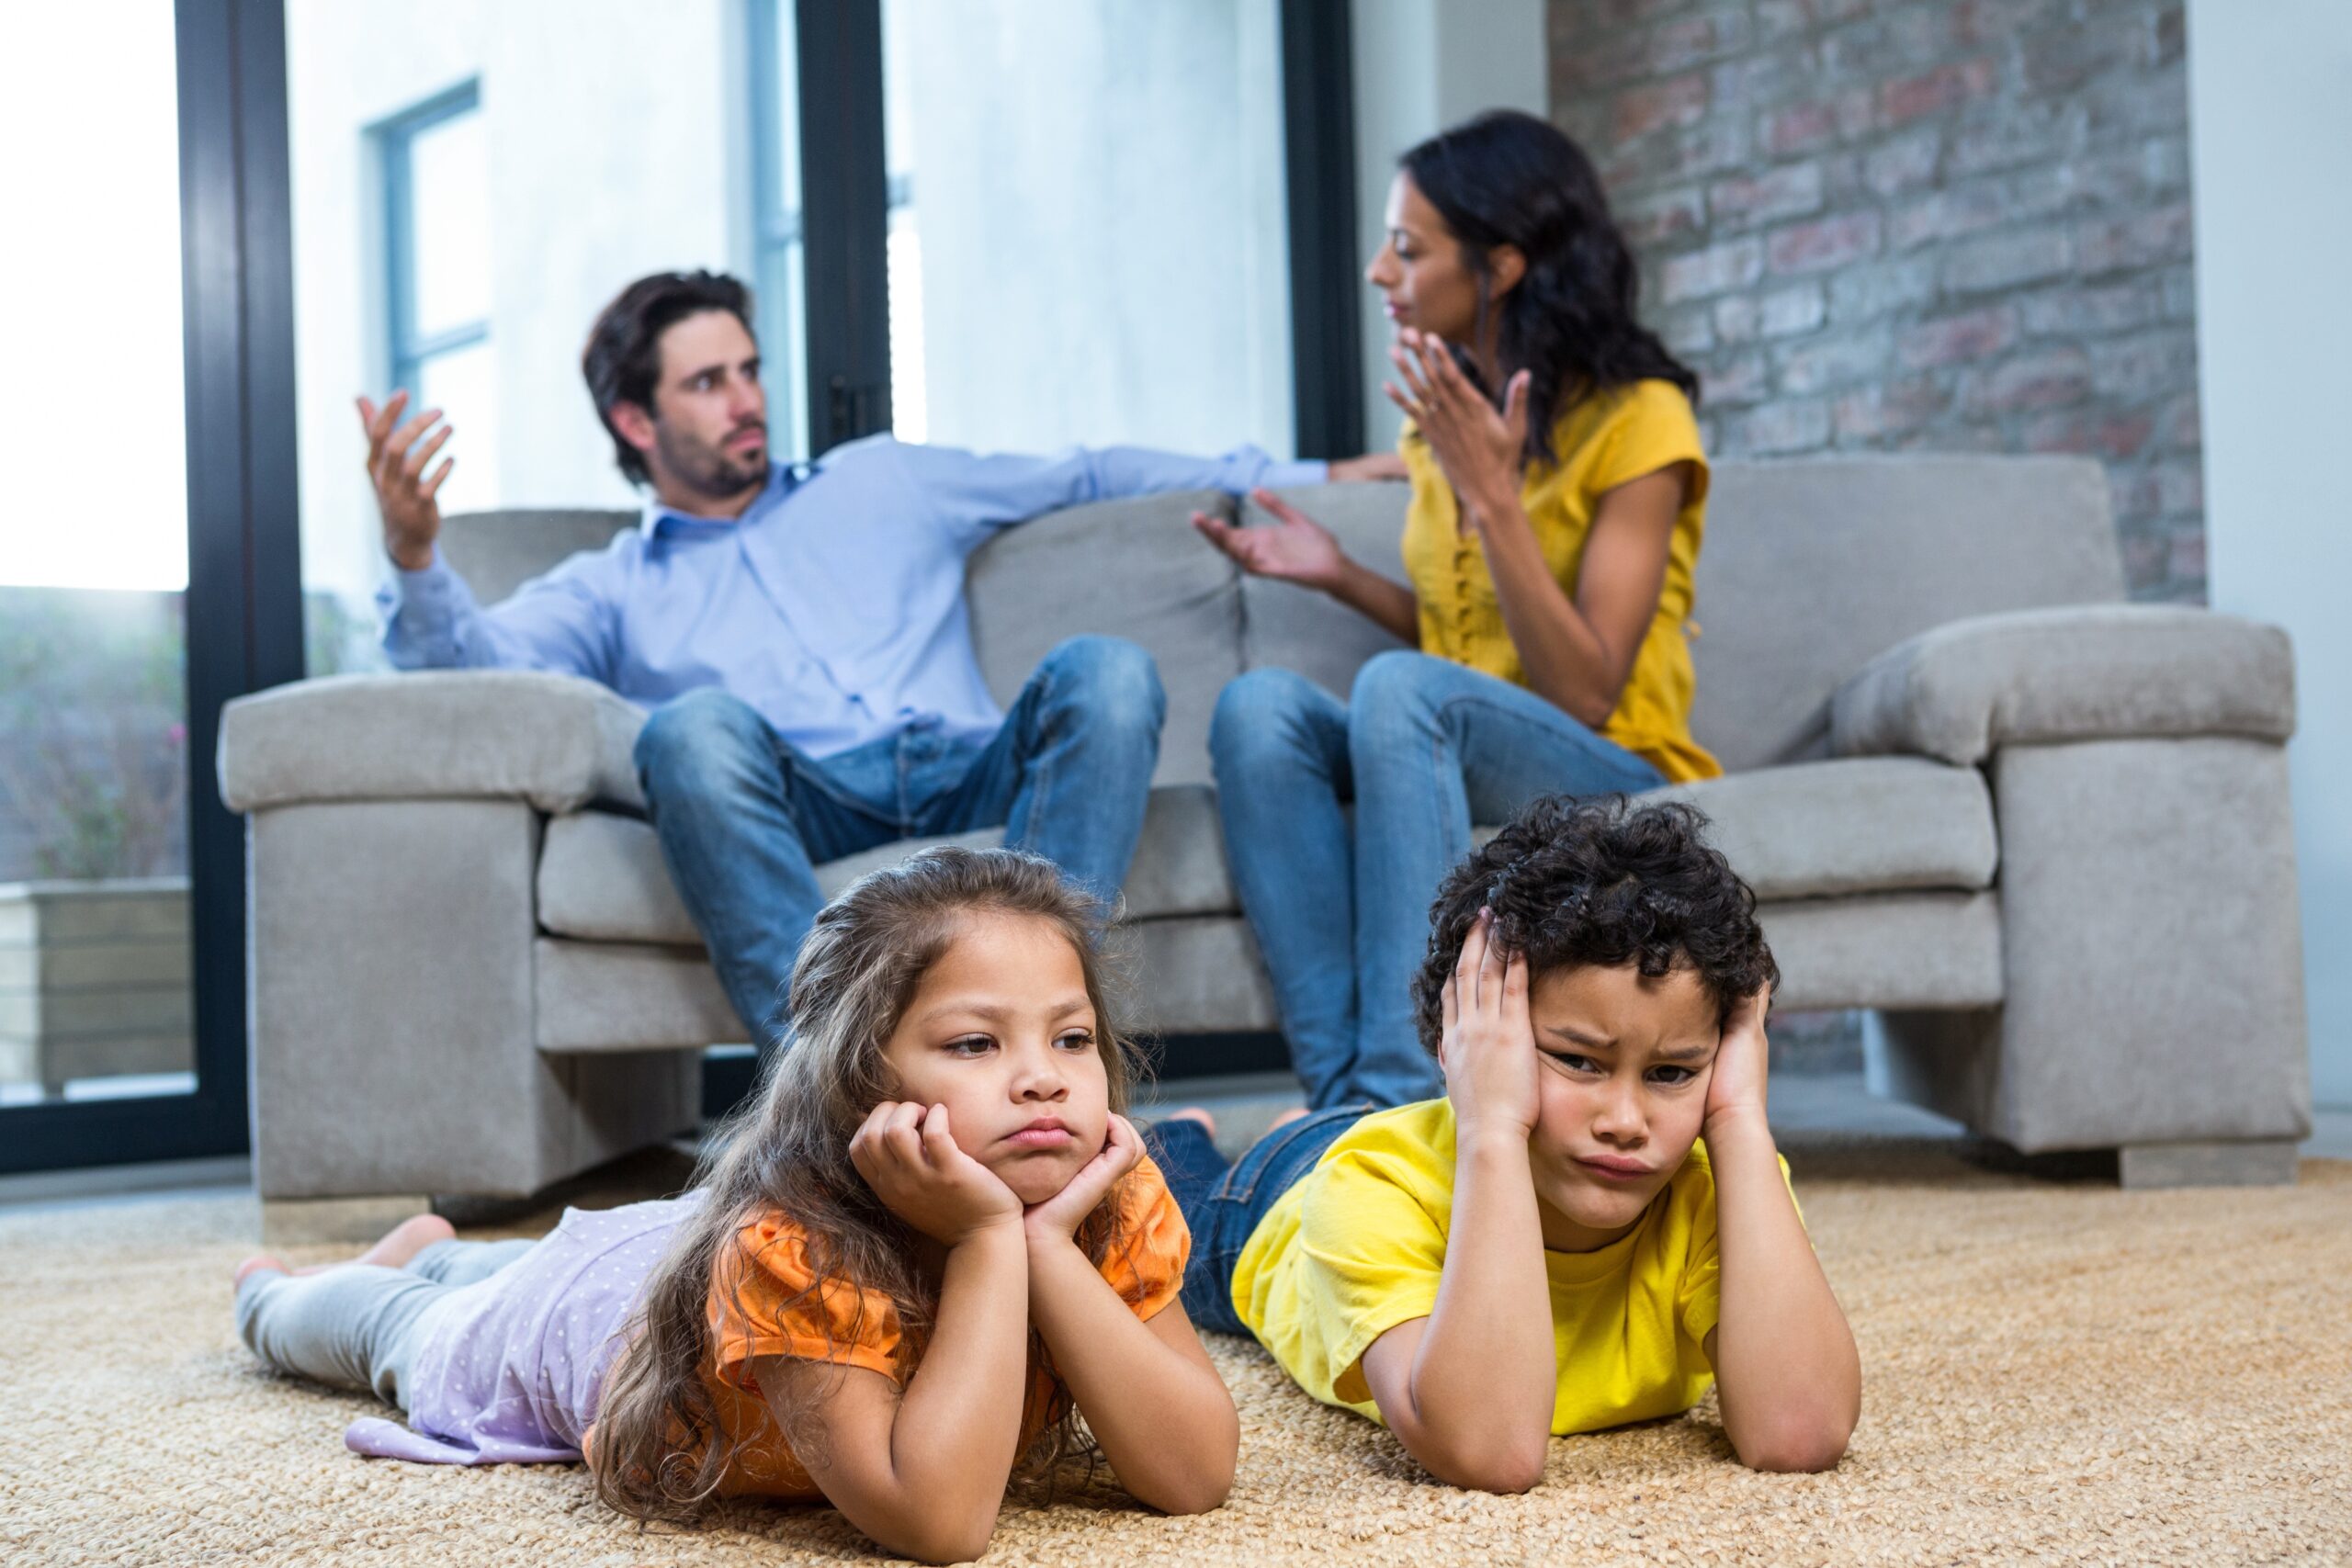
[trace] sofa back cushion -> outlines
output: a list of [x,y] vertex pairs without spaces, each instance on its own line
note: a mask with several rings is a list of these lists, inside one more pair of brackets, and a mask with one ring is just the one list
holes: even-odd
[[1207,726],[1218,691],[1241,670],[1238,570],[1195,532],[1188,519],[1195,509],[1230,517],[1232,502],[1222,493],[1194,491],[1091,504],[1050,513],[1004,532],[973,554],[967,576],[974,642],[984,677],[1000,704],[1010,704],[1046,653],[1068,637],[1092,634],[1125,637],[1154,655],[1169,703],[1156,784],[1193,784],[1208,782]]
[[[2121,599],[2124,586],[2101,466],[2085,457],[1909,456],[1716,465],[1697,579],[1693,735],[1733,771],[1826,755],[1828,702],[1836,687],[1884,649],[1947,620],[1996,611]],[[1293,668],[1343,698],[1363,660],[1396,643],[1363,618],[1318,594],[1251,578],[1243,583],[1244,665]],[[1353,558],[1400,581],[1404,486],[1348,485],[1292,490],[1285,497],[1331,529]],[[1271,521],[1254,503],[1243,505],[1245,523]]]
[[2120,600],[2125,592],[2102,467],[2089,458],[1911,455],[1764,463],[1725,462],[1716,467],[1696,583],[1692,732],[1731,772],[1826,754],[1830,694],[1876,654],[1922,631],[1960,617],[2015,609]]
[[522,583],[547,571],[575,553],[602,550],[620,530],[637,525],[640,513],[629,511],[575,509],[568,510],[505,510],[454,514],[445,518],[439,542],[444,558],[466,582],[480,604],[490,605],[508,596]]
[[[1694,736],[1733,771],[1826,755],[1828,701],[1836,687],[1884,649],[1950,619],[2005,610],[2121,600],[2125,590],[2101,467],[2089,458],[1910,455],[1717,465],[1697,579]],[[1065,637],[1091,632],[1132,638],[1155,655],[1170,705],[1156,783],[1207,782],[1207,722],[1222,684],[1246,668],[1290,667],[1344,699],[1363,661],[1398,643],[1363,617],[1315,592],[1242,575],[1188,525],[1193,509],[1235,516],[1234,501],[1216,492],[1183,492],[1071,508],[1007,531],[975,553],[967,575],[976,649],[991,692],[1009,704],[1045,653]],[[572,510],[467,513],[446,520],[443,550],[486,604],[577,550],[602,548],[635,513]],[[1387,483],[1296,488],[1283,494],[1332,530],[1353,558],[1400,581],[1405,486]],[[1246,501],[1238,514],[1249,525],[1269,520]]]

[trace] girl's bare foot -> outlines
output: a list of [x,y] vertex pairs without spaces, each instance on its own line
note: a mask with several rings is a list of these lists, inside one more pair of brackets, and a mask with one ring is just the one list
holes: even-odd
[[359,1263],[397,1269],[404,1266],[426,1247],[439,1241],[453,1239],[456,1233],[449,1221],[430,1213],[413,1217],[400,1224],[354,1261]]
[[1278,1114],[1270,1123],[1268,1129],[1270,1133],[1306,1116],[1308,1112],[1306,1106],[1296,1106],[1289,1109]]
[[288,1272],[287,1267],[280,1259],[269,1255],[258,1254],[247,1258],[237,1265],[232,1276],[232,1288],[239,1288],[250,1275],[260,1271]]
[[401,1269],[426,1247],[438,1241],[455,1238],[454,1227],[442,1217],[425,1213],[401,1223],[356,1259],[289,1269],[282,1260],[268,1254],[256,1254],[240,1262],[233,1274],[233,1283],[239,1287],[250,1274],[266,1270],[306,1276],[355,1264]]
[[1217,1130],[1216,1120],[1211,1112],[1201,1107],[1187,1107],[1170,1112],[1162,1119],[1168,1121],[1190,1121],[1198,1123],[1214,1138]]

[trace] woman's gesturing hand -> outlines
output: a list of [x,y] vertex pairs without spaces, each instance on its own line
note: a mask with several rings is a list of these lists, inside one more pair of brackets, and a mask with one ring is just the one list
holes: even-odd
[[876,1106],[850,1142],[851,1161],[885,1205],[919,1231],[950,1247],[993,1225],[1019,1224],[1023,1212],[1019,1199],[1002,1180],[955,1144],[945,1106],[888,1101]]
[[1528,1001],[1528,968],[1523,955],[1506,952],[1495,938],[1492,912],[1482,909],[1465,938],[1458,961],[1442,993],[1442,1064],[1461,1140],[1477,1129],[1510,1130],[1523,1138],[1532,1132],[1539,1112],[1538,1065]]
[[1769,1055],[1766,1026],[1772,987],[1768,984],[1735,1008],[1730,1021],[1725,1024],[1712,1068],[1703,1113],[1702,1132],[1712,1132],[1724,1117],[1751,1111],[1758,1125],[1764,1122]]
[[1486,518],[1519,493],[1521,460],[1527,434],[1530,373],[1522,369],[1509,379],[1500,412],[1462,371],[1443,339],[1407,327],[1388,351],[1404,386],[1384,382],[1384,392],[1416,423],[1448,480],[1475,522]]
[[1031,1241],[1066,1241],[1104,1199],[1116,1182],[1138,1164],[1144,1152],[1140,1137],[1128,1119],[1114,1113],[1110,1116],[1105,1145],[1088,1164],[1080,1168],[1060,1192],[1025,1209],[1023,1224]]
[[1329,531],[1268,491],[1253,491],[1250,497],[1275,518],[1273,525],[1244,528],[1195,511],[1191,522],[1207,539],[1250,573],[1327,591],[1338,582],[1346,559]]

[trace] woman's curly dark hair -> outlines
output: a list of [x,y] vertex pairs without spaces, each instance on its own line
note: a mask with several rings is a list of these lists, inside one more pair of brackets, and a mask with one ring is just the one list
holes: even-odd
[[[1573,141],[1548,122],[1520,111],[1492,110],[1441,132],[1408,150],[1399,161],[1403,171],[1443,219],[1470,270],[1484,282],[1494,246],[1510,244],[1525,257],[1525,276],[1500,299],[1497,349],[1502,382],[1521,367],[1530,371],[1526,462],[1558,459],[1550,444],[1555,425],[1565,411],[1595,393],[1652,378],[1670,381],[1697,405],[1700,379],[1637,321],[1638,273],[1590,161]],[[1475,382],[1481,381],[1476,361],[1457,351],[1456,359]],[[1486,324],[1483,304],[1475,341],[1484,343]]]
[[1726,1023],[1734,1008],[1768,983],[1777,985],[1779,970],[1754,915],[1755,895],[1703,836],[1706,819],[1697,808],[1677,801],[1634,806],[1621,796],[1557,796],[1539,798],[1447,875],[1431,908],[1432,932],[1427,955],[1413,983],[1418,1033],[1425,1048],[1436,1055],[1441,1039],[1442,992],[1482,907],[1494,911],[1496,937],[1506,949],[1525,955],[1532,976],[1566,966],[1637,964],[1642,975],[1656,978],[1679,966],[1694,970]]

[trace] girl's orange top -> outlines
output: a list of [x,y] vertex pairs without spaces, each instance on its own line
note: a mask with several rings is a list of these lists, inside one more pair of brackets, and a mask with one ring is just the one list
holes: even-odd
[[[722,1247],[707,1306],[713,1354],[704,1374],[722,1430],[736,1447],[718,1495],[817,1500],[822,1494],[793,1453],[756,1383],[752,1363],[762,1357],[786,1356],[862,1368],[898,1381],[899,1319],[888,1296],[839,1278],[816,1281],[807,1262],[805,1232],[780,1213],[770,1211],[741,1228],[733,1247]],[[1146,1156],[1119,1186],[1120,1239],[1100,1268],[1102,1276],[1141,1319],[1148,1320],[1178,1296],[1190,1247],[1189,1231],[1156,1166]],[[1019,1449],[1024,1452],[1061,1414],[1067,1395],[1033,1356]]]
[[[1689,722],[1695,684],[1690,649],[1696,563],[1704,528],[1709,472],[1691,405],[1675,384],[1653,378],[1589,397],[1569,408],[1554,426],[1553,446],[1558,460],[1533,463],[1524,474],[1521,502],[1551,573],[1572,600],[1600,497],[1611,489],[1678,463],[1690,463],[1690,483],[1673,529],[1658,604],[1602,736],[1651,761],[1672,783],[1715,776],[1721,765],[1691,738]],[[1476,532],[1461,527],[1455,497],[1425,438],[1408,420],[1399,440],[1412,489],[1403,541],[1404,562],[1418,601],[1420,649],[1523,686],[1528,683]]]

